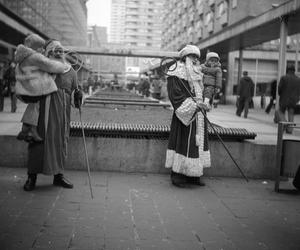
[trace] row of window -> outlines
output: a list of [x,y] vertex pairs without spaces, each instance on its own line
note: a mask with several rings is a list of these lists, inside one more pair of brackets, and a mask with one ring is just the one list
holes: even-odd
[[129,42],[131,43],[128,43],[128,45],[133,46],[150,47],[153,47],[154,44],[150,43],[143,43],[133,42]]
[[[185,11],[180,8],[169,8],[168,11],[165,16],[165,20],[168,24],[172,24],[177,19],[184,19],[186,20],[191,19],[188,21],[196,20],[198,15],[201,19],[201,17],[203,13],[203,6],[201,1],[201,8],[196,8],[192,7]],[[217,9],[215,12],[212,8],[208,13],[205,14],[205,23],[208,24],[215,13],[216,12],[216,17],[219,18],[224,15],[228,13],[228,1],[223,1],[218,4]],[[232,1],[232,8],[234,8],[238,5],[236,1]]]
[[[128,6],[129,5],[131,4],[135,5],[139,5],[140,2],[136,0],[134,1],[127,1]],[[154,1],[148,1],[146,4],[151,5],[155,4],[154,3]],[[142,4],[144,5],[145,3],[143,2]]]
[[148,26],[146,25],[150,26],[154,26],[156,24],[153,22],[144,22],[130,21],[126,21],[125,24],[127,26]]

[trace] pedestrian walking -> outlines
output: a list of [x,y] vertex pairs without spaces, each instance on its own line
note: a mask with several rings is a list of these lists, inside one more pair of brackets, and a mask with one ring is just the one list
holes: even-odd
[[236,113],[237,116],[241,116],[241,114],[244,110],[244,118],[247,118],[248,114],[249,106],[254,94],[254,84],[252,79],[248,76],[248,72],[246,71],[243,72],[243,76],[240,80],[240,82],[238,88],[238,101]]
[[4,99],[7,94],[8,89],[4,80],[5,64],[1,62],[0,65],[0,111],[1,113],[4,109]]
[[179,53],[181,59],[177,63],[170,67],[168,72],[167,83],[168,96],[174,109],[171,125],[169,140],[166,155],[166,159],[165,168],[171,168],[171,180],[173,185],[180,187],[184,187],[190,183],[202,186],[205,185],[200,178],[203,174],[203,169],[210,166],[210,153],[208,145],[208,138],[207,121],[199,109],[208,110],[209,107],[203,102],[203,90],[204,88],[202,80],[203,76],[199,61],[200,55],[200,51],[198,47],[191,45],[186,45]]
[[[287,110],[288,116],[288,121],[290,122],[294,122],[294,113],[296,106],[299,101],[300,97],[300,78],[295,75],[295,67],[292,65],[288,65],[286,69],[286,75],[282,76],[279,83],[278,87],[279,101],[279,111],[278,109],[279,117],[280,121],[286,121],[285,113]],[[287,128],[286,131],[288,133],[292,133],[292,128]]]
[[154,75],[151,80],[151,84],[150,91],[152,93],[152,97],[156,99],[160,99],[161,97],[161,90],[162,84],[161,80],[160,80],[158,75]]
[[269,103],[265,111],[268,115],[269,114],[274,104],[274,102],[276,99],[276,92],[277,82],[275,78],[271,83],[271,94]]
[[149,97],[150,93],[150,85],[149,81],[146,76],[144,76],[146,77],[142,76],[140,85],[139,89],[141,93],[141,94],[147,97]]
[[14,113],[16,112],[17,106],[17,102],[15,86],[16,84],[15,70],[15,66],[16,66],[14,62],[10,62],[10,64],[7,70],[5,71],[4,76],[5,85],[7,86],[8,90],[8,95],[10,96],[11,102],[11,112]]
[[37,129],[43,140],[43,143],[34,142],[30,143],[28,149],[28,160],[27,164],[28,174],[28,179],[24,186],[25,191],[30,191],[34,189],[36,184],[37,174],[41,173],[47,175],[54,175],[53,185],[60,186],[66,188],[73,188],[73,184],[71,183],[64,177],[63,172],[66,164],[67,154],[67,146],[69,138],[70,124],[71,98],[76,103],[77,103],[76,107],[79,108],[82,101],[82,93],[77,91],[81,95],[77,95],[72,98],[71,97],[74,90],[78,87],[77,74],[70,65],[68,65],[64,57],[63,48],[60,42],[51,39],[46,45],[46,50],[45,54],[51,59],[56,60],[68,66],[68,70],[64,73],[56,75],[55,82],[58,90],[42,98],[39,102],[39,117]]

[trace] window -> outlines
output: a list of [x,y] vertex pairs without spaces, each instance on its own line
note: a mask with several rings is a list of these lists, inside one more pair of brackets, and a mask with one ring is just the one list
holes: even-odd
[[232,8],[236,8],[237,6],[237,0],[232,0]]
[[205,19],[205,26],[208,26],[212,21],[212,12],[208,12],[207,14],[206,12]]
[[225,6],[225,2],[224,1],[222,2],[218,5],[218,12],[217,16],[218,18],[222,16],[226,11]]
[[217,18],[219,18],[222,25],[226,25],[228,22],[228,5],[227,1],[222,1],[224,2],[221,2],[218,6]]

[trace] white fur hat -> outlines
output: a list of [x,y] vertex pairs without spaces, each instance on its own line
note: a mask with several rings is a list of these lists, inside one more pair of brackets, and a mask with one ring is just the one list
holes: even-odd
[[39,48],[42,48],[45,44],[45,40],[38,35],[36,34],[31,34],[29,35],[25,38],[24,43],[25,46],[35,50]]
[[179,51],[179,55],[181,59],[182,58],[185,56],[192,54],[198,56],[200,59],[200,51],[198,47],[194,45],[188,45],[190,44],[186,45],[183,49]]
[[206,61],[207,61],[211,58],[218,58],[216,59],[220,60],[220,58],[218,54],[214,52],[211,52],[207,53],[206,57]]

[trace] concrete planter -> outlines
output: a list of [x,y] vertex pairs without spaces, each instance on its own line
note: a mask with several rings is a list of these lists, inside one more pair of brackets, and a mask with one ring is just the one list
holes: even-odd
[[[92,171],[107,171],[130,172],[159,173],[169,173],[169,169],[164,168],[166,150],[167,148],[167,140],[116,138],[88,137],[86,141],[90,166]],[[276,145],[269,145],[257,144],[245,141],[246,142],[225,142],[228,148],[239,165],[249,178],[264,178],[273,179],[274,175]],[[26,167],[27,155],[27,144],[19,141],[13,136],[0,136],[0,166],[9,167]],[[205,176],[242,177],[220,142],[213,140],[210,143],[212,163],[212,167],[205,170]],[[81,137],[70,137],[67,169],[86,170],[83,142]]]

